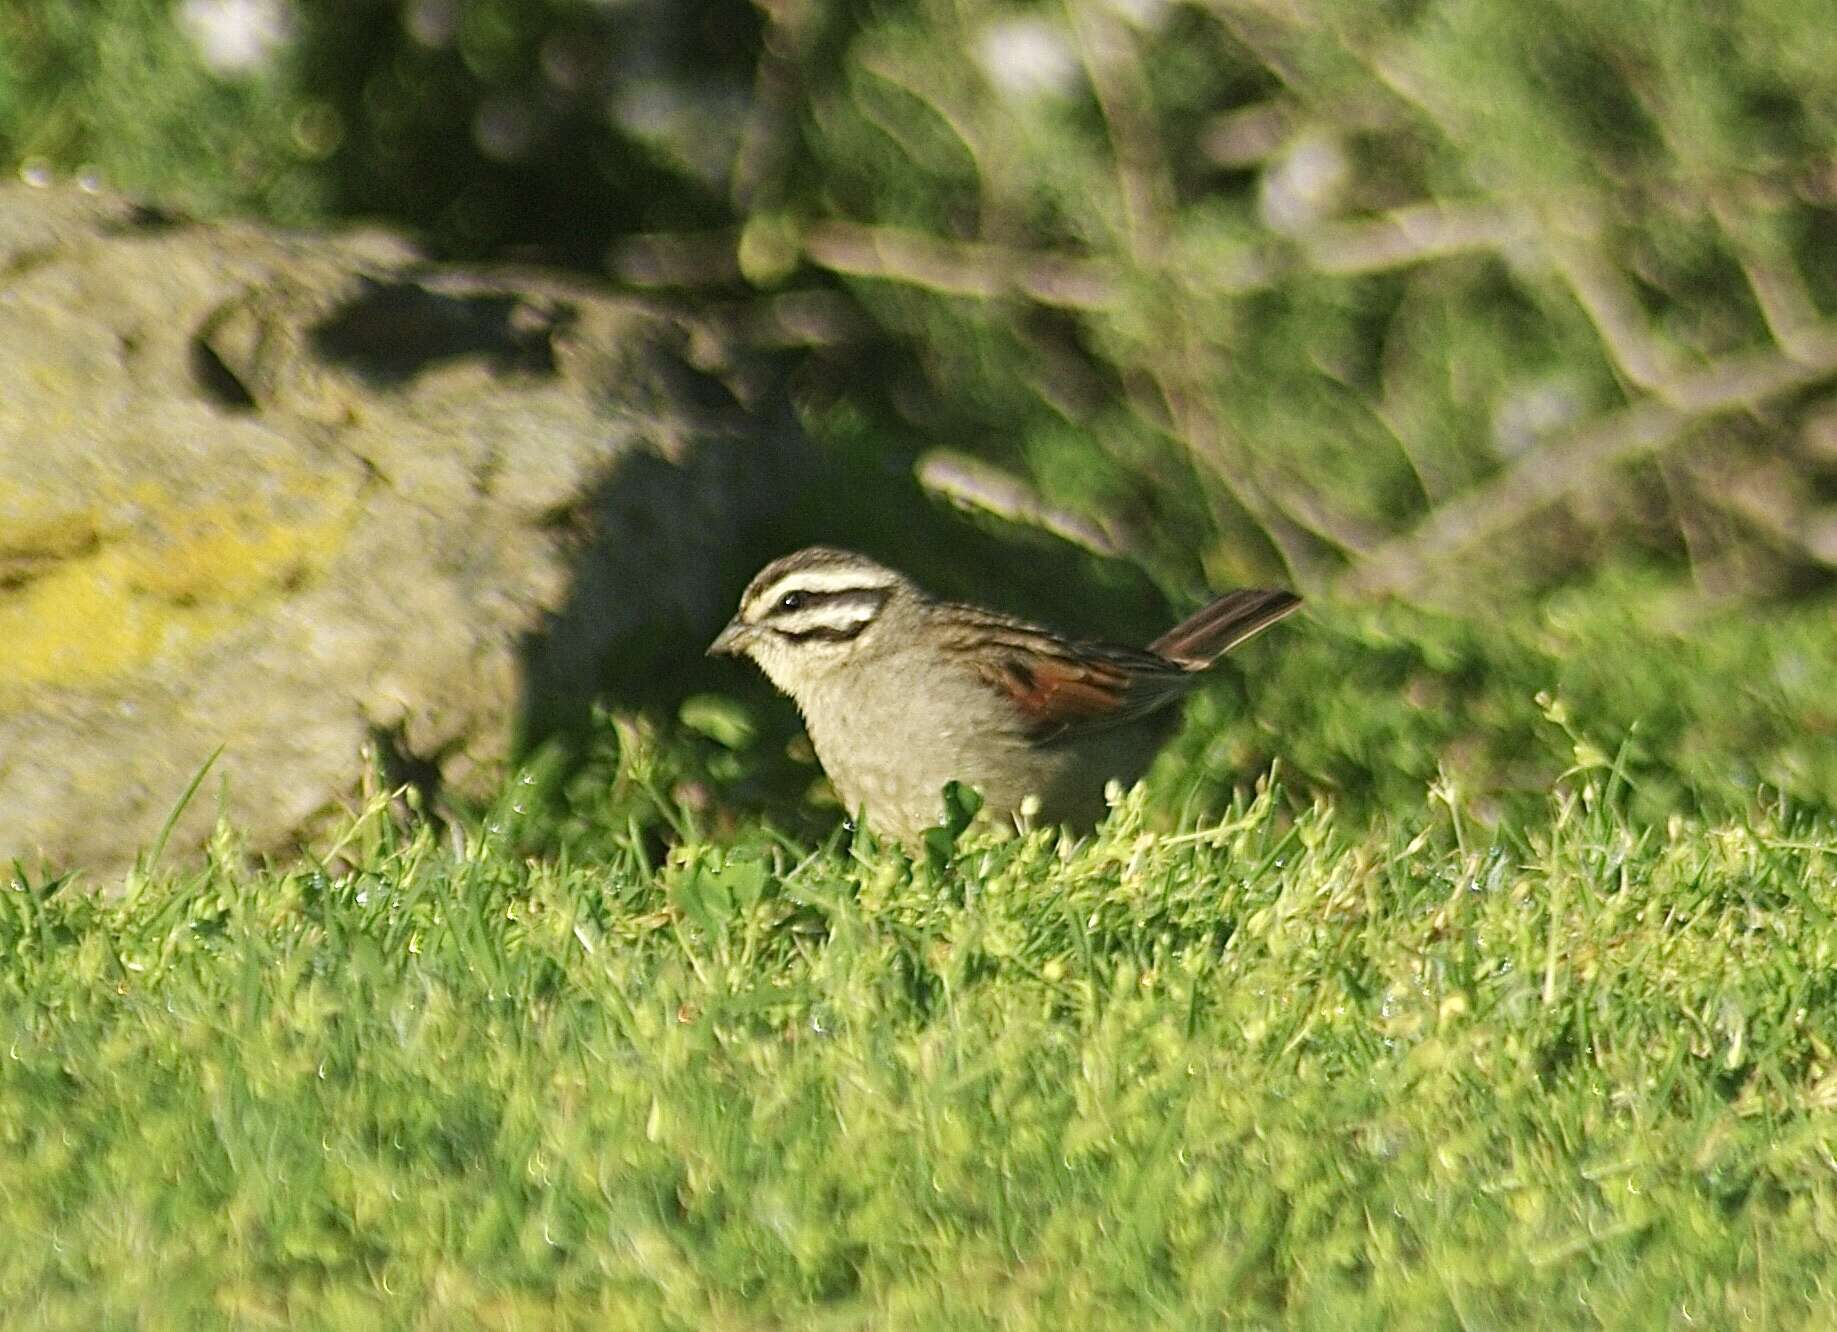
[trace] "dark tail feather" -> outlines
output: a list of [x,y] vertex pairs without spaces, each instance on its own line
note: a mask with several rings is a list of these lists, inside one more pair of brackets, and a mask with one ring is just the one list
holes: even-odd
[[1204,669],[1221,656],[1297,609],[1302,598],[1282,590],[1244,589],[1221,596],[1150,644],[1148,650],[1192,670]]

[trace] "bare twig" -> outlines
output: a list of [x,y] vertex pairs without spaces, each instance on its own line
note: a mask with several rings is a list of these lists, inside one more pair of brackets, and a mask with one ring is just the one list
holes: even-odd
[[1369,554],[1383,544],[1387,534],[1369,521],[1336,507],[1314,486],[1273,463],[1258,462],[1254,464],[1255,477],[1260,490],[1274,501],[1299,524],[1342,550],[1355,555]]
[[1807,331],[1817,328],[1821,317],[1806,283],[1785,246],[1778,242],[1769,218],[1758,225],[1721,195],[1711,198],[1710,208],[1742,269],[1770,334],[1791,357],[1803,355],[1802,342]]
[[1139,265],[1152,262],[1161,246],[1174,192],[1149,113],[1148,82],[1129,32],[1113,13],[1086,0],[1074,0],[1068,7],[1081,55],[1109,131],[1124,210],[1128,247],[1132,260]]
[[758,6],[765,20],[755,78],[754,92],[730,169],[730,195],[743,214],[779,205],[798,101],[802,92],[804,53],[820,14],[812,0],[760,0]]
[[1788,355],[1817,357],[1816,348],[1806,343],[1806,334],[1818,326],[1819,314],[1800,275],[1786,266],[1745,253],[1739,260],[1745,276],[1755,294],[1757,303],[1769,332]]
[[[1100,259],[1023,250],[977,242],[950,241],[902,229],[831,221],[814,224],[802,236],[806,256],[818,266],[853,275],[907,283],[952,295],[983,299],[1022,295],[1046,306],[1103,311],[1118,306],[1123,296],[1123,274],[1116,265]],[[1298,248],[1299,261],[1318,272],[1345,275],[1391,270],[1468,252],[1506,249],[1536,237],[1536,224],[1530,213],[1500,207],[1421,205],[1398,209],[1367,220],[1325,224],[1304,234]],[[1270,288],[1293,267],[1278,247],[1244,246],[1212,256],[1205,266],[1183,263],[1178,276],[1194,291],[1212,296],[1245,294]]]
[[980,509],[1011,522],[1041,528],[1100,555],[1113,557],[1124,552],[1127,546],[1108,525],[1051,504],[1021,479],[993,465],[952,450],[938,449],[925,453],[916,464],[916,477],[923,488],[966,508]]
[[1383,545],[1343,581],[1344,590],[1358,594],[1395,593],[1421,589],[1433,570],[1552,504],[1595,483],[1606,468],[1664,448],[1693,423],[1715,415],[1751,407],[1837,375],[1837,322],[1806,331],[1804,341],[1811,356],[1792,357],[1772,351],[1735,355],[1671,382],[1665,400],[1642,402],[1600,418],[1529,455],[1489,483],[1443,505],[1410,532]]
[[1009,211],[1008,198],[1020,173],[1008,169],[1008,159],[1016,150],[1000,133],[985,133],[973,117],[946,96],[936,79],[929,79],[900,61],[870,50],[855,57],[861,70],[924,105],[952,132],[975,167],[980,214],[978,235],[999,239],[999,224]]
[[1837,463],[1837,397],[1830,397],[1809,408],[1801,426],[1799,440],[1801,448],[1807,456],[1824,463]]
[[764,297],[756,296],[730,301],[698,304],[696,310],[735,342],[758,348],[800,348],[840,346],[865,342],[875,335],[875,326],[847,296],[833,291],[794,289]]
[[1293,32],[1311,30],[1319,25],[1309,8],[1288,3],[1261,3],[1256,0],[1207,0],[1200,7],[1286,86],[1298,92],[1307,88],[1310,82],[1307,69],[1284,49],[1283,39]]
[[1559,272],[1587,313],[1615,365],[1630,382],[1671,402],[1671,386],[1681,373],[1681,363],[1674,351],[1653,335],[1637,298],[1621,272],[1604,261],[1591,245],[1552,238],[1547,248]]
[[1837,519],[1828,508],[1815,506],[1790,470],[1777,464],[1746,468],[1727,477],[1713,497],[1732,512],[1752,523],[1775,541],[1795,549],[1813,561],[1828,566],[1837,566]]
[[1132,395],[1142,416],[1168,430],[1184,452],[1254,519],[1268,537],[1298,585],[1309,588],[1325,582],[1333,562],[1322,540],[1288,515],[1261,483],[1242,448],[1224,427],[1203,388],[1194,383],[1196,370],[1190,337],[1184,333],[1174,348],[1176,363],[1173,367],[1146,367],[1151,392],[1159,398],[1166,414],[1157,413],[1139,390]]
[[1657,462],[1657,469],[1669,498],[1677,526],[1684,545],[1686,563],[1697,586],[1711,595],[1723,595],[1728,588],[1723,575],[1724,563],[1717,554],[1727,546],[1728,531],[1734,526],[1726,513],[1706,497],[1705,492],[1713,484],[1708,464],[1661,455]]
[[807,228],[802,237],[805,255],[818,266],[855,276],[884,279],[924,287],[950,295],[984,299],[1018,295],[1048,306],[1098,310],[1117,304],[1120,286],[1113,266],[1098,261],[1028,252],[973,242],[948,242],[907,230],[826,221]]
[[1536,218],[1528,211],[1487,204],[1460,206],[1425,204],[1399,208],[1370,220],[1323,223],[1301,236],[1302,254],[1310,267],[1322,273],[1348,275],[1394,269],[1461,253],[1507,249],[1534,239],[1538,233]]
[[1296,108],[1282,101],[1266,101],[1238,108],[1215,117],[1202,133],[1199,145],[1201,152],[1216,165],[1228,168],[1242,168],[1258,165],[1274,156],[1292,134],[1297,118]]
[[[1308,118],[1299,103],[1279,98],[1234,108],[1215,116],[1200,133],[1195,147],[1214,165],[1229,169],[1253,168],[1275,157]],[[1351,98],[1332,107],[1331,122],[1336,131],[1379,132],[1396,129],[1401,121],[1393,104],[1380,100]]]
[[739,233],[731,228],[697,232],[635,234],[617,243],[608,255],[608,267],[614,276],[628,285],[643,287],[701,287],[727,285],[741,280],[738,252]]

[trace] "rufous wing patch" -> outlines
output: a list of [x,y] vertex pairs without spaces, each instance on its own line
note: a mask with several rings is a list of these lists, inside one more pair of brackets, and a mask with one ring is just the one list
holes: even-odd
[[1054,731],[1077,723],[1109,718],[1124,706],[1130,690],[1130,676],[1122,668],[1102,663],[1046,657],[1023,657],[1017,654],[1001,656],[981,668],[987,680],[1008,695],[1040,731]]

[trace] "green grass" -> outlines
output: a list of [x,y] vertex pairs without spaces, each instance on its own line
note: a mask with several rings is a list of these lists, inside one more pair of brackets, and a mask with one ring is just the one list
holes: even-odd
[[[913,859],[834,832],[832,810],[763,793],[806,786],[815,770],[781,757],[786,707],[703,695],[680,710],[688,725],[618,718],[583,769],[560,781],[541,764],[450,829],[417,826],[381,791],[321,857],[254,868],[230,828],[190,867],[175,848],[111,897],[21,871],[0,904],[0,1306],[15,1325],[883,1327],[1535,1327],[1818,1326],[1830,1302],[1837,1209],[1837,845],[1824,677],[1837,628],[1827,608],[1704,607],[1655,577],[1619,571],[1523,612],[1484,618],[1322,606],[1245,656],[1243,680],[1207,691],[1170,759],[1087,846],[973,836]],[[1232,788],[1273,763],[1285,787]]]
[[329,865],[250,871],[226,832],[200,869],[135,875],[118,901],[16,881],[1,897],[0,1302],[13,1326],[594,1326],[635,1327],[1538,1326],[1813,1325],[1828,1312],[1837,1220],[1837,825],[1778,803],[1714,824],[1633,818],[1623,771],[1606,761],[1571,777],[1534,817],[1480,835],[1446,792],[1356,829],[1266,791],[1195,832],[1152,832],[1138,792],[1096,842],[1065,856],[1050,838],[967,842],[917,861],[866,846],[802,849],[755,831],[727,849],[684,841],[654,864],[648,836],[606,833],[591,857],[524,858],[514,797],[461,839],[399,832],[377,798]]

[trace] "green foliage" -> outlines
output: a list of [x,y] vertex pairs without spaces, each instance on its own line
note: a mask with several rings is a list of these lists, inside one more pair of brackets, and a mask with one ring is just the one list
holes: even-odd
[[[1795,318],[1837,308],[1826,250],[1833,198],[1812,180],[1837,118],[1837,68],[1779,56],[1777,36],[1808,17],[1794,0],[1759,0],[1712,12],[1670,4],[1517,6],[1484,0],[1436,6],[1008,5],[937,0],[863,26],[797,132],[824,188],[801,201],[810,217],[872,223],[882,241],[923,236],[941,248],[892,258],[866,245],[840,262],[856,299],[921,362],[929,432],[986,451],[1071,508],[1117,515],[1151,565],[1177,580],[1266,578],[1277,560],[1310,583],[1328,579],[1458,497],[1483,492],[1542,447],[1569,439],[1728,356],[1769,351],[1786,299]],[[1704,412],[1645,450],[1698,455],[1673,471],[1573,467],[1568,488],[1457,547],[1411,553],[1436,571],[1478,569],[1515,588],[1547,586],[1608,550],[1717,562],[1731,549],[1796,568],[1797,505],[1816,503],[1830,466],[1793,445],[1801,413],[1793,403],[1755,429]],[[1809,484],[1758,531],[1730,515],[1711,473],[1758,456]],[[1035,301],[961,298],[963,267],[1039,295]],[[1053,287],[1053,263],[1079,257],[1111,288]]]
[[[1318,589],[1461,496],[1487,493],[1538,453],[1660,403],[1688,408],[1629,465],[1595,467],[1585,447],[1550,496],[1459,542],[1431,542],[1379,583],[1411,591],[1456,567],[1541,590],[1613,551],[1705,567],[1743,591],[1827,579],[1831,454],[1812,402],[1769,383],[1774,367],[1820,363],[1837,292],[1828,145],[1837,129],[1837,38],[1804,0],[1516,5],[1505,0],[1258,7],[1165,0],[1024,5],[978,0],[863,6],[736,0],[395,0],[284,7],[292,27],[263,63],[211,72],[184,6],[141,0],[54,6],[0,4],[0,162],[98,171],[105,182],[207,210],[242,209],[289,220],[380,215],[421,232],[441,254],[536,257],[752,304],[769,331],[786,290],[839,318],[796,355],[813,431],[845,400],[896,458],[941,442],[1009,467],[1055,505],[1103,518],[1157,575],[1178,586],[1290,574]],[[1759,386],[1732,411],[1688,405],[1747,375]],[[1765,497],[1731,504],[1726,476],[1767,466]]]
[[1074,856],[1048,838],[960,841],[916,862],[874,848],[788,853],[755,836],[727,849],[682,844],[659,864],[631,840],[590,861],[523,861],[488,827],[453,848],[393,832],[384,799],[362,813],[334,869],[247,870],[226,836],[200,871],[135,878],[118,901],[15,879],[0,897],[0,1136],[0,1296],[14,1315],[57,1326],[283,1320],[304,1326],[441,1324],[806,1325],[819,1316],[899,1327],[1191,1326],[1225,1311],[1252,1324],[1636,1326],[1812,1318],[1833,1233],[1834,874],[1837,829],[1770,809],[1730,822],[1655,829],[1627,816],[1621,778],[1605,770],[1492,838],[1440,803],[1384,832],[1351,833],[1318,808],[1289,820],[1273,791],[1189,835],[1147,833],[1138,798]]
[[317,102],[280,69],[233,81],[213,77],[163,0],[100,0],[84,5],[38,4],[28,0],[0,2],[0,164],[90,173],[102,184],[150,194],[160,203],[210,213],[245,209],[289,223],[324,217],[332,195],[320,166],[315,127]]
[[1837,809],[1837,720],[1824,663],[1837,659],[1837,623],[1824,605],[1707,608],[1659,575],[1619,571],[1564,589],[1535,611],[1470,619],[1398,607],[1318,611],[1245,652],[1246,697],[1218,689],[1203,696],[1166,773],[1206,773],[1226,785],[1279,757],[1291,782],[1336,801],[1346,813],[1407,806],[1432,781],[1450,781],[1494,820],[1511,808],[1535,809],[1562,774],[1624,748],[1634,811],[1654,823],[1679,810],[1728,817],[1765,789],[1825,810]]

